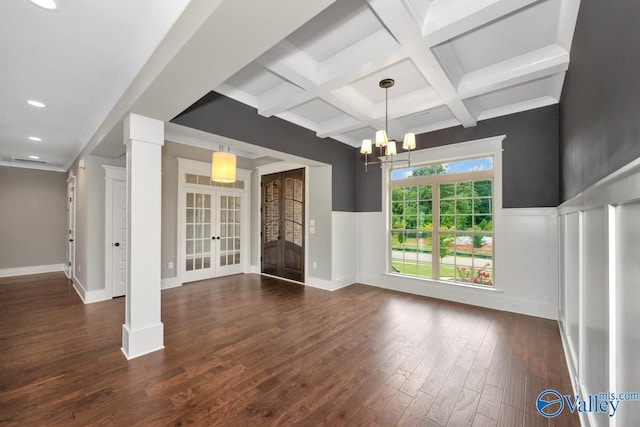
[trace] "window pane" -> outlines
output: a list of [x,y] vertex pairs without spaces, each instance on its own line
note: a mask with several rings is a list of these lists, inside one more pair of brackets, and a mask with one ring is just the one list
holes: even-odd
[[457,214],[456,219],[455,229],[461,231],[465,231],[471,229],[473,225],[473,217],[470,215],[458,215]]
[[432,198],[432,187],[431,185],[427,185],[425,186],[420,186],[419,189],[419,199],[422,200],[431,200]]
[[450,215],[455,214],[456,208],[455,200],[442,200],[440,203],[440,214],[443,215]]
[[417,187],[405,187],[405,202],[413,202],[417,201]]
[[408,231],[410,229],[412,230],[416,230],[417,228],[417,217],[414,215],[410,216],[406,216],[405,219],[405,227]]
[[473,205],[472,203],[472,199],[466,198],[457,198],[456,201],[456,214],[471,214],[472,212]]
[[443,199],[454,198],[455,194],[455,184],[440,184],[440,199]]
[[185,174],[185,179],[186,183],[195,184],[197,183],[197,175],[191,174]]
[[475,181],[474,184],[474,189],[476,197],[491,197],[492,195],[492,181],[490,180],[484,180],[482,181]]
[[450,230],[454,229],[455,225],[455,216],[451,215],[441,215],[440,218],[440,228],[444,230]]
[[432,202],[430,201],[420,201],[418,204],[418,210],[420,215],[431,215],[432,213]]
[[421,215],[419,218],[419,224],[418,228],[421,230],[431,230],[433,229],[433,225],[432,223],[433,219],[431,215]]

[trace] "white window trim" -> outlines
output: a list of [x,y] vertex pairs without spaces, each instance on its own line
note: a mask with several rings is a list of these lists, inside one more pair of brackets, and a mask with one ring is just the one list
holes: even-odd
[[[458,286],[493,292],[497,291],[502,292],[503,288],[502,282],[503,270],[502,261],[503,257],[502,208],[502,143],[506,135],[498,136],[414,151],[411,154],[411,162],[416,165],[440,163],[473,157],[472,158],[493,156],[493,187],[494,195],[493,199],[494,213],[493,225],[494,229],[494,287],[477,286],[426,278],[401,275],[390,273],[391,267],[389,252],[391,243],[390,238],[391,231],[390,218],[390,180],[391,165],[387,164],[383,167],[382,180],[382,208],[385,225],[385,274],[415,280],[423,280],[430,283],[445,284],[449,286]],[[398,160],[407,160],[409,154],[405,152],[393,157]],[[395,168],[406,167],[406,162],[394,163]]]

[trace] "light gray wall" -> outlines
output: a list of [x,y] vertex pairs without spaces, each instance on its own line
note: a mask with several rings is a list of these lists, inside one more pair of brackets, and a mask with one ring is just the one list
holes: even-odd
[[124,156],[118,159],[114,159],[89,155],[81,157],[85,162],[85,169],[79,168],[80,156],[69,169],[68,174],[76,175],[76,242],[75,277],[87,291],[104,289],[105,264],[105,171],[102,165],[125,167],[127,161]]
[[66,262],[66,185],[66,177],[64,173],[9,167],[0,167],[0,268],[14,268],[44,265],[61,264]]
[[[306,221],[315,220],[315,234],[307,234],[308,256],[309,265],[305,266],[309,276],[321,279],[328,280],[332,280],[332,265],[331,261],[332,249],[332,212],[331,208],[332,192],[331,178],[332,174],[331,166],[326,166],[322,167],[309,167],[307,177],[309,189],[309,196],[307,201],[309,215]],[[314,261],[317,265],[317,269],[312,268]]]

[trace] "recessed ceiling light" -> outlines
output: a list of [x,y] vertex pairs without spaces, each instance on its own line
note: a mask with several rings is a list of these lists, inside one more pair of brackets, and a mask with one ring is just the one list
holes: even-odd
[[32,106],[40,108],[44,108],[47,106],[43,103],[35,100],[27,100],[27,103]]
[[34,141],[38,141],[38,142],[42,141],[42,139],[38,137],[32,136],[28,137],[29,140]]
[[56,0],[29,0],[33,3],[36,4],[36,5],[48,10],[53,10],[57,9],[57,5],[55,1]]
[[38,160],[41,159],[37,156],[31,155],[27,157],[29,157],[29,158],[34,160]]

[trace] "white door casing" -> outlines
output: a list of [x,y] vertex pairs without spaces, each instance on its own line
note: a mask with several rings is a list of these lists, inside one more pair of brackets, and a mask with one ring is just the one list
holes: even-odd
[[67,221],[68,229],[68,242],[67,257],[66,274],[69,279],[73,278],[75,274],[75,227],[76,208],[75,210],[76,202],[76,177],[72,175],[67,180],[67,200],[68,222]]
[[127,223],[126,202],[127,198],[126,175],[126,169],[117,167],[103,165],[105,172],[105,289],[108,295],[115,297],[126,295],[127,273],[126,269],[127,259]]
[[124,296],[126,292],[126,286],[127,276],[126,272],[127,260],[126,256],[127,244],[126,188],[126,181],[114,180],[112,188],[112,230],[111,249],[113,253],[112,258],[112,297]]

